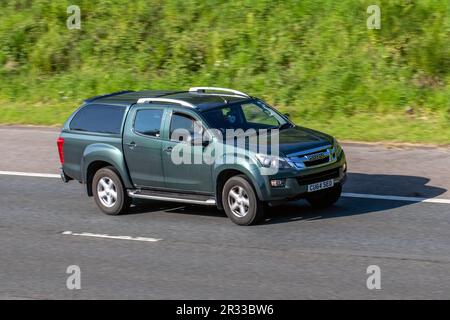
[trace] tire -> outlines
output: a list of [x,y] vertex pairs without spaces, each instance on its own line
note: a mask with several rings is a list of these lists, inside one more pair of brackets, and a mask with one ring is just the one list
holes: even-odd
[[318,193],[312,193],[311,195],[307,196],[306,200],[309,202],[312,207],[317,208],[326,208],[331,206],[335,203],[337,202],[341,195],[342,191],[342,187],[341,185],[333,187],[331,190],[321,191],[316,192]]
[[126,212],[131,204],[131,199],[127,194],[119,175],[113,167],[105,167],[98,170],[93,177],[92,186],[94,199],[100,210],[109,215],[118,215]]
[[263,221],[265,208],[264,203],[259,200],[255,191],[250,181],[246,177],[245,175],[238,175],[232,177],[226,181],[222,191],[222,202],[225,212],[230,219],[231,220],[238,225],[248,226]]

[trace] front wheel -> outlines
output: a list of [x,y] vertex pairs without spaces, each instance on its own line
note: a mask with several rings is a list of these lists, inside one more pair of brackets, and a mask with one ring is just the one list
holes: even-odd
[[125,212],[129,207],[131,203],[131,200],[128,196],[120,178],[113,167],[106,167],[97,171],[94,176],[92,184],[92,188],[95,201],[98,207],[105,213],[109,215],[118,215]]
[[307,196],[306,200],[315,208],[326,208],[332,205],[337,202],[341,195],[342,191],[342,187],[343,186],[339,185],[332,188],[332,189],[320,191],[313,193]]
[[235,223],[239,225],[251,225],[260,222],[264,217],[264,203],[259,200],[255,191],[248,179],[243,175],[239,175],[232,177],[225,183],[222,194],[222,203],[228,217]]

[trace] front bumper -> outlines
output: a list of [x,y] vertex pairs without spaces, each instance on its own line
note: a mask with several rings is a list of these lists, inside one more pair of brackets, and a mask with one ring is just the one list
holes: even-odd
[[[343,185],[346,180],[346,160],[343,152],[340,157],[334,162],[319,167],[300,170],[296,170],[282,173],[282,172],[272,176],[263,176],[264,182],[260,191],[260,197],[262,201],[270,201],[291,200],[303,198],[308,194],[308,185],[318,182],[333,179],[335,185]],[[285,179],[286,183],[283,187],[271,187],[270,181],[275,179]]]

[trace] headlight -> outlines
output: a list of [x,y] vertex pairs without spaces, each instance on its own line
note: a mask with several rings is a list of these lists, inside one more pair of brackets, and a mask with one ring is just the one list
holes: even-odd
[[288,169],[293,167],[293,166],[289,160],[281,157],[262,154],[256,154],[256,158],[257,158],[262,167],[269,168]]

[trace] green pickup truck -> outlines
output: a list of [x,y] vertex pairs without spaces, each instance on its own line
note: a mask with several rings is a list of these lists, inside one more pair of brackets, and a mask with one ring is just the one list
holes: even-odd
[[251,225],[263,220],[266,205],[273,206],[286,201],[304,198],[314,207],[328,207],[339,199],[346,176],[347,166],[344,152],[336,140],[329,135],[293,124],[286,115],[280,113],[263,101],[237,90],[208,87],[195,87],[184,91],[123,91],[91,98],[73,113],[65,123],[57,142],[61,165],[61,176],[64,182],[76,180],[85,184],[88,196],[93,197],[99,208],[107,214],[114,215],[125,213],[135,198],[215,206],[225,211],[228,217],[238,225]]

